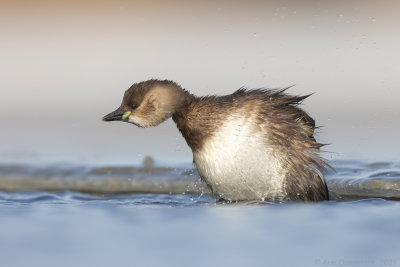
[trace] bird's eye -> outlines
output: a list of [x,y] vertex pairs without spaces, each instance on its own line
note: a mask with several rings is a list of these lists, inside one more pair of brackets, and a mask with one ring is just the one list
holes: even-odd
[[134,109],[135,109],[139,106],[135,103],[133,103],[132,105],[131,103],[131,108]]

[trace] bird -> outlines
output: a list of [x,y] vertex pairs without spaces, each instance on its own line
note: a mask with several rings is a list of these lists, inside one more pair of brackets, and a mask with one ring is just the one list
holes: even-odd
[[169,80],[151,79],[133,84],[124,94],[121,105],[114,111],[103,117],[102,121],[121,121],[130,123],[143,128],[156,126],[171,117],[193,153],[193,162],[202,181],[207,185],[212,195],[221,200],[232,202],[249,201],[265,202],[272,201],[280,201],[315,202],[329,200],[329,192],[323,173],[330,165],[320,156],[320,148],[325,144],[318,143],[314,136],[315,122],[299,105],[311,95],[296,96],[287,94],[287,89],[249,89],[242,87],[231,94],[222,96],[212,95],[198,97],[191,93],[176,82]]

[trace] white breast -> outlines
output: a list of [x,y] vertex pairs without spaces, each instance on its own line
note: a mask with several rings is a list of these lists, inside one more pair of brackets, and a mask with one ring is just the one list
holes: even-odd
[[202,149],[194,153],[194,161],[200,174],[203,178],[212,188],[214,192],[224,199],[231,200],[261,200],[279,198],[284,197],[284,189],[283,184],[285,175],[285,171],[282,167],[282,159],[274,153],[273,149],[266,145],[266,129],[258,125],[250,118],[244,118],[238,114],[230,117],[207,142],[203,145]]

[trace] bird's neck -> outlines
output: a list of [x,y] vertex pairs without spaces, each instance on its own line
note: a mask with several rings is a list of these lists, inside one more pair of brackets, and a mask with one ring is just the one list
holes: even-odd
[[181,98],[179,105],[175,112],[173,113],[172,118],[177,125],[178,129],[181,131],[187,124],[186,119],[187,121],[187,115],[191,105],[196,102],[197,98],[193,95],[186,91],[185,91]]
[[182,100],[182,104],[180,108],[176,110],[172,117],[173,121],[176,123],[178,130],[179,130],[189,146],[190,146],[192,150],[197,150],[195,149],[199,146],[197,144],[196,129],[193,129],[192,125],[188,119],[188,114],[190,110],[199,100],[199,98],[189,93],[187,93],[186,97]]

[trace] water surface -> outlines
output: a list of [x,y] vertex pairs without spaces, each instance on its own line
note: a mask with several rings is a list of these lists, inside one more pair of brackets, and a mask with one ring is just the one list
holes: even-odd
[[336,171],[326,174],[330,190],[338,196],[339,201],[328,201],[316,204],[282,203],[251,205],[237,204],[233,205],[219,204],[203,190],[196,173],[190,166],[177,168],[146,166],[82,166],[71,164],[3,164],[0,168],[0,216],[1,220],[0,237],[0,252],[1,266],[26,266],[30,265],[51,266],[264,266],[400,266],[400,234],[399,169],[399,164],[394,162],[370,162],[343,161],[334,163]]

